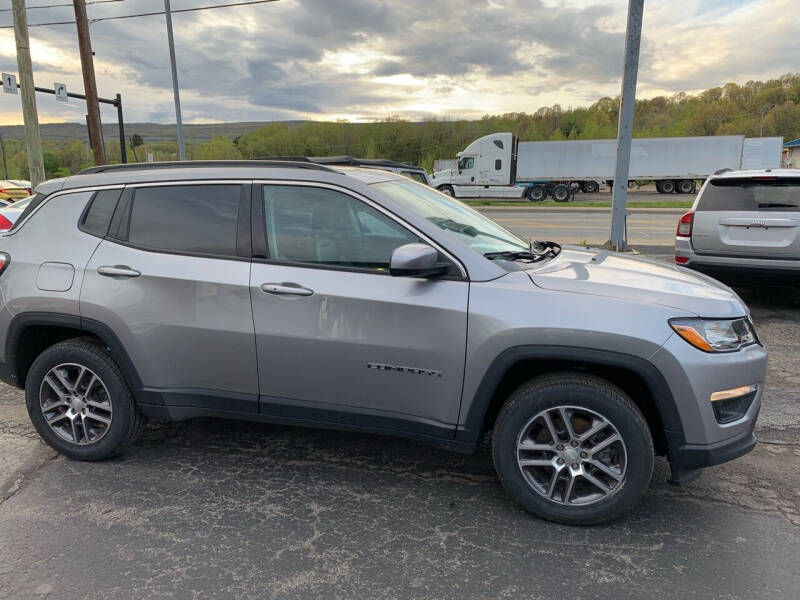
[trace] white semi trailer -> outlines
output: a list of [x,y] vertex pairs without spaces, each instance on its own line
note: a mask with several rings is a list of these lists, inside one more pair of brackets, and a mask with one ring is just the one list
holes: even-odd
[[[521,142],[511,133],[497,133],[479,138],[457,155],[457,164],[452,168],[436,171],[433,175],[431,185],[445,193],[458,197],[526,197],[538,202],[550,195],[557,201],[568,201],[576,189],[593,193],[606,183],[612,186],[615,168],[616,140]],[[633,139],[629,179],[655,181],[657,190],[662,193],[695,193],[697,180],[704,179],[720,169],[759,168],[780,168],[782,138],[751,138],[735,136],[720,136],[656,138]]]

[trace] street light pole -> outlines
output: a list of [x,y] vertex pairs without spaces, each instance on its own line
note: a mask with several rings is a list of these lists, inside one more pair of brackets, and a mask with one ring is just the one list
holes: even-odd
[[179,160],[185,160],[185,151],[182,124],[179,89],[176,62],[173,33],[170,3],[170,0],[164,0],[165,11],[168,39],[173,86],[175,108],[179,156]]
[[625,227],[627,211],[626,206],[627,185],[630,163],[635,102],[635,95],[637,80],[644,0],[629,0],[624,60],[624,67],[617,141],[616,162],[612,201],[612,218],[609,245],[613,250],[622,251],[626,246],[626,236]]

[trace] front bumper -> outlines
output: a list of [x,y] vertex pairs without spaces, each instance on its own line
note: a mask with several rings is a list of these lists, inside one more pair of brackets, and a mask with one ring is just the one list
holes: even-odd
[[[673,335],[650,360],[665,378],[678,412],[680,427],[668,426],[665,430],[667,449],[672,471],[672,482],[685,483],[691,480],[698,469],[735,459],[751,450],[757,441],[753,433],[761,405],[767,362],[767,352],[760,344],[754,344],[732,353],[705,353],[695,348],[677,335]],[[757,386],[755,395],[741,418],[728,422],[719,422],[710,397],[716,392],[751,385]]]
[[667,443],[671,450],[670,462],[671,474],[670,482],[679,485],[683,485],[691,481],[699,474],[699,470],[705,467],[721,464],[738,458],[749,452],[755,447],[757,440],[754,431],[757,415],[757,410],[756,415],[751,418],[746,429],[734,437],[712,444],[689,444],[683,443],[683,432],[676,432],[666,431]]

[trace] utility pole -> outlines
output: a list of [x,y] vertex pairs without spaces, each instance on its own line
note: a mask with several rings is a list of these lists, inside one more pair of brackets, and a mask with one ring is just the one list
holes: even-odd
[[12,0],[14,28],[17,50],[17,59],[20,82],[21,101],[22,105],[29,171],[32,189],[45,179],[41,141],[35,95],[27,20],[25,5],[25,0]]
[[777,106],[774,102],[773,104],[767,105],[761,108],[760,113],[761,118],[760,119],[760,136],[758,137],[763,137],[764,120],[767,112],[768,112]]
[[626,199],[632,140],[634,111],[643,15],[644,0],[629,0],[625,48],[624,53],[624,68],[621,95],[621,102],[618,129],[615,174],[612,201],[612,218],[609,245],[613,250],[622,251],[626,248]]
[[0,132],[0,152],[2,155],[2,161],[4,172],[4,179],[9,179],[9,178],[6,153],[3,138]]
[[175,107],[179,156],[179,160],[185,160],[185,151],[182,124],[179,90],[172,25],[170,0],[164,0],[166,22],[169,48]]
[[95,166],[106,164],[105,149],[103,139],[100,113],[93,60],[93,55],[90,38],[88,20],[85,0],[73,0],[75,16],[77,26],[78,40],[86,99],[87,107],[87,124],[89,139],[93,152]]

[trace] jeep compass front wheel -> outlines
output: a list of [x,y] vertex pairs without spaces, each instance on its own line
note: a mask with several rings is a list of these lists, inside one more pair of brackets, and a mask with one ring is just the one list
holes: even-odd
[[32,422],[43,439],[58,452],[77,460],[100,460],[112,457],[137,438],[144,426],[144,421],[138,410],[122,373],[105,348],[92,339],[80,338],[59,343],[47,349],[33,362],[26,381],[26,404]]
[[564,374],[539,378],[526,383],[513,393],[501,410],[494,427],[493,453],[496,469],[505,487],[526,509],[543,518],[567,524],[594,524],[614,519],[633,507],[649,484],[653,467],[653,444],[649,429],[640,411],[622,391],[602,379],[583,374]]

